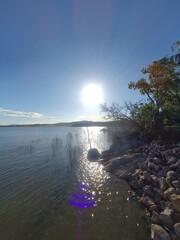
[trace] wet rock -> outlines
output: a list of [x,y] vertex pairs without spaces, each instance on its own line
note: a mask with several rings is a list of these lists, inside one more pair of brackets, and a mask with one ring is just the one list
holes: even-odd
[[90,150],[89,148],[88,155],[87,156],[88,160],[98,160],[100,156],[100,155],[99,151],[95,148],[91,148]]
[[174,231],[175,233],[178,237],[180,240],[180,223],[176,223],[174,226]]
[[149,196],[144,196],[144,194],[139,201],[145,205],[147,207],[149,207],[156,204],[154,202]]
[[177,212],[180,213],[180,195],[173,194],[170,196],[170,200],[171,200],[174,207]]
[[151,238],[155,240],[171,240],[171,238],[167,231],[159,225],[155,224],[151,224]]
[[151,218],[151,222],[159,225],[162,225],[162,223],[160,219],[159,214],[155,211],[153,211],[152,214]]

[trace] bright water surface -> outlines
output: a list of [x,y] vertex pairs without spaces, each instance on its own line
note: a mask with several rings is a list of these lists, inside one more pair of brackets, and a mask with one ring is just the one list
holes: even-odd
[[[150,235],[149,230],[149,225],[143,217],[143,211],[135,201],[129,200],[128,185],[123,181],[115,177],[111,176],[103,170],[103,166],[95,162],[90,162],[86,159],[87,151],[90,147],[90,143],[101,151],[107,149],[110,144],[107,137],[107,132],[102,132],[99,127],[89,127],[89,140],[87,128],[38,127],[4,127],[0,129],[0,239],[5,240],[101,240],[148,240]],[[85,184],[86,188],[80,190],[93,194],[96,203],[94,207],[84,208],[79,208],[69,204],[68,202],[73,193],[78,193],[82,185]],[[67,152],[67,135],[70,131],[73,136],[73,146],[80,147],[81,150],[77,152],[77,158],[75,166],[71,166]],[[54,140],[57,136],[58,140]]]

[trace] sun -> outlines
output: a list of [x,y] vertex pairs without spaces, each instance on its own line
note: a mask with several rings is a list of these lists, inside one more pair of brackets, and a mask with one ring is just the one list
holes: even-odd
[[102,87],[100,85],[96,84],[89,84],[85,86],[82,90],[81,95],[81,99],[83,104],[88,107],[96,107],[101,103],[103,102],[103,94]]

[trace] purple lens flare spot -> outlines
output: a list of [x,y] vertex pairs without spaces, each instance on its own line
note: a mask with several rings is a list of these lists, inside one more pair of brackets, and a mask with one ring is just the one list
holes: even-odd
[[87,185],[83,183],[79,183],[78,186],[77,192],[73,192],[71,195],[70,200],[69,198],[68,203],[72,205],[73,206],[80,208],[85,208],[92,207],[96,205],[96,200],[95,202],[94,197],[92,193],[86,193],[88,192],[84,191],[85,187],[87,191],[88,186]]

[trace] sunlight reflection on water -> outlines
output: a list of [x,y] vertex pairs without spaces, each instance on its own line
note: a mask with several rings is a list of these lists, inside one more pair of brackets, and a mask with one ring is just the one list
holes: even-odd
[[[127,201],[129,188],[126,183],[110,175],[103,170],[103,166],[95,162],[89,162],[87,159],[87,151],[90,149],[87,128],[58,128],[38,127],[29,129],[25,128],[18,129],[14,128],[1,129],[0,140],[3,143],[0,146],[0,212],[0,229],[1,239],[6,240],[56,240],[60,239],[69,240],[93,240],[100,239],[107,240],[111,239],[116,240],[140,240],[149,239],[149,226],[142,218],[143,211],[139,207],[134,201]],[[73,168],[69,168],[69,161],[65,153],[60,149],[53,154],[51,143],[56,136],[62,139],[64,148],[66,141],[66,136],[70,131],[73,136],[73,144],[81,147],[82,153],[78,155],[76,164]],[[96,147],[100,151],[107,149],[109,145],[107,138],[106,133],[100,131],[101,128],[92,128],[88,130],[92,147]],[[32,151],[24,151],[24,148],[18,148],[18,146],[24,146],[24,138],[28,144],[39,139],[33,146]],[[69,204],[69,199],[87,206],[87,203],[92,204],[92,207],[80,208],[76,206]]]

